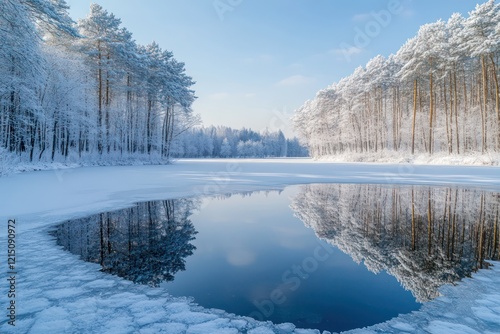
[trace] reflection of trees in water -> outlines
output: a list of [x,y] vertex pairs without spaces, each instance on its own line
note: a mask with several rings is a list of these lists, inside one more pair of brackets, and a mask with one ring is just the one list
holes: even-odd
[[190,242],[195,239],[196,231],[189,218],[195,206],[193,200],[183,199],[141,203],[131,208],[113,212],[104,213],[81,219],[70,221],[58,226],[52,233],[57,239],[57,243],[73,253],[81,256],[83,260],[100,264],[104,272],[114,274],[137,283],[158,286],[161,282],[173,280],[175,273],[181,270],[185,270],[185,258],[193,253],[195,247]]
[[294,199],[292,207],[297,217],[314,230],[319,237],[325,239],[349,255],[359,264],[362,260],[370,271],[374,272],[387,271],[398,279],[406,289],[410,289],[419,302],[428,301],[438,295],[438,288],[445,283],[450,283],[468,275],[479,268],[485,268],[489,264],[484,260],[498,260],[500,251],[499,232],[499,217],[500,195],[485,191],[438,187],[409,186],[395,187],[376,185],[336,185],[313,185],[305,186],[300,194]]

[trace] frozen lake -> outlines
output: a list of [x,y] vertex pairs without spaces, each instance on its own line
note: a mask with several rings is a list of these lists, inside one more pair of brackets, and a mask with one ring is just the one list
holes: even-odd
[[[498,333],[500,326],[500,262],[496,261],[488,270],[481,270],[453,284],[444,284],[464,274],[454,254],[452,264],[446,260],[449,248],[460,255],[458,232],[466,237],[464,246],[482,241],[485,259],[494,239],[493,234],[488,231],[497,218],[495,193],[500,192],[500,173],[498,167],[428,166],[397,164],[344,164],[313,161],[309,159],[196,159],[179,161],[169,166],[138,166],[88,167],[16,174],[0,178],[0,220],[6,222],[14,218],[17,222],[16,246],[17,262],[16,328],[6,324],[8,317],[0,321],[0,331],[8,333],[130,333],[153,334],[161,332],[172,334],[319,334],[319,330],[303,330],[290,323],[276,324],[199,306],[189,298],[172,296],[168,291],[169,281],[156,289],[104,271],[99,263],[81,261],[81,257],[64,250],[49,232],[65,221],[89,217],[96,214],[134,207],[136,203],[158,200],[174,204],[177,199],[266,190],[289,191],[287,185],[333,183],[326,191],[315,185],[306,186],[290,199],[282,197],[287,210],[300,218],[299,226],[304,225],[327,243],[338,248],[373,272],[386,272],[397,279],[418,300],[425,301],[418,310],[367,328],[349,331],[349,333]],[[195,204],[188,218],[197,232],[189,244],[201,242],[206,233],[195,221],[223,201],[212,198]],[[429,191],[414,192],[413,216],[411,188],[431,185],[431,256],[428,255],[428,215]],[[173,273],[175,283],[195,268],[190,264],[202,248],[198,246],[191,255],[184,257],[186,270]],[[7,228],[0,230],[0,244],[7,245]],[[0,278],[7,283],[7,271],[3,269]],[[375,188],[369,184],[389,184]],[[240,221],[250,218],[241,214]],[[392,225],[382,221],[401,222]]]
[[129,208],[65,222],[51,230],[59,245],[87,261],[100,264],[103,272],[113,274],[134,282],[163,290],[174,296],[190,296],[202,307],[221,309],[234,314],[277,323],[290,322],[298,327],[332,331],[341,331],[373,325],[420,308],[421,304],[437,297],[439,287],[470,275],[475,269],[487,267],[489,259],[498,259],[498,224],[500,196],[494,192],[456,187],[404,186],[353,184],[315,184],[288,187],[281,191],[253,192],[229,196],[176,199],[141,203]]

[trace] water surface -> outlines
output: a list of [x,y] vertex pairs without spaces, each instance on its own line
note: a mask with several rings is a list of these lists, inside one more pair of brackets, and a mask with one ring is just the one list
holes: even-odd
[[419,308],[420,304],[437,296],[439,286],[460,279],[478,268],[487,266],[486,260],[498,258],[498,219],[499,195],[494,193],[456,188],[332,184],[287,187],[284,191],[277,191],[197,199],[181,199],[142,203],[128,209],[96,215],[62,224],[53,232],[59,244],[88,261],[100,263],[103,271],[140,283],[166,289],[174,296],[192,296],[199,305],[277,323],[291,322],[300,327],[334,331],[340,331],[372,325]]

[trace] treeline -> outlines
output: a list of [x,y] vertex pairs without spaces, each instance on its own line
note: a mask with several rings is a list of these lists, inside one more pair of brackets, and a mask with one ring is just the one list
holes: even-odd
[[142,159],[161,159],[169,157],[172,143],[178,135],[198,122],[190,107],[195,98],[194,91],[190,89],[194,82],[185,72],[184,64],[176,60],[171,52],[163,49],[155,43],[145,46],[137,44],[128,30],[121,25],[121,21],[98,5],[93,4],[87,17],[75,23],[69,18],[67,5],[64,0],[5,0],[0,3],[0,155],[13,155],[20,161],[113,160],[134,157]]
[[270,132],[266,130],[261,133],[245,128],[237,130],[227,127],[212,127],[195,128],[191,129],[182,134],[172,147],[172,156],[180,158],[194,158],[203,157],[230,158],[234,157],[245,158],[254,157],[258,158],[265,157],[307,157],[309,153],[307,149],[299,143],[298,138],[286,139],[282,131]]
[[500,93],[498,79],[498,65],[500,54],[500,7],[492,0],[476,7],[466,18],[456,13],[446,22],[440,21],[422,26],[415,37],[408,40],[397,53],[385,58],[378,55],[363,68],[357,68],[354,73],[318,93],[314,99],[306,102],[296,113],[294,120],[296,129],[314,157],[356,152],[364,154],[385,151],[394,151],[409,154],[423,153],[432,154],[442,152],[454,154],[500,152]]

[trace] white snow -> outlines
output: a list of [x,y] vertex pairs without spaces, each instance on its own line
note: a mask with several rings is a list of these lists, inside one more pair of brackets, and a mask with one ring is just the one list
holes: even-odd
[[487,166],[496,166],[500,165],[500,153],[486,153],[482,154],[478,153],[464,154],[451,154],[443,152],[436,152],[431,155],[426,153],[420,154],[414,154],[389,151],[380,151],[382,152],[358,153],[347,153],[330,156],[324,156],[317,159],[321,161],[338,162],[346,163],[349,162],[359,162],[382,163],[399,164],[403,163],[407,164],[430,165],[453,165],[462,166],[466,165]]
[[[316,162],[306,159],[228,160],[182,160],[167,166],[94,167],[23,173],[0,178],[0,220],[4,227],[9,219],[16,219],[17,285],[17,319],[15,328],[8,325],[4,315],[0,321],[0,332],[5,333],[61,333],[74,332],[97,333],[273,333],[319,333],[319,331],[297,329],[291,324],[275,325],[215,310],[208,310],[194,304],[187,298],[173,298],[165,291],[131,283],[123,279],[100,272],[98,265],[84,262],[57,246],[54,239],[46,232],[47,227],[65,219],[79,217],[107,210],[125,207],[139,201],[267,189],[282,189],[285,185],[327,182],[358,183],[391,183],[443,185],[456,184],[500,190],[500,167],[420,166],[411,165],[347,164]],[[350,331],[353,333],[389,333],[412,332],[451,333],[500,332],[500,263],[495,263],[491,270],[482,270],[455,286],[446,286],[441,289],[442,296],[424,305],[419,311],[400,316],[385,323],[368,328]],[[6,246],[6,227],[0,230],[0,245]],[[6,267],[0,273],[0,281],[6,281]],[[1,304],[5,306],[6,296],[2,292]]]
[[248,334],[274,334],[274,331],[269,328],[265,327],[258,327],[254,329],[253,329],[248,332]]
[[[195,196],[244,191],[281,188],[291,184],[322,183],[393,183],[442,185],[457,184],[500,189],[500,167],[427,166],[423,165],[358,163],[358,164],[319,162],[308,159],[191,159],[186,159],[167,166],[137,166],[91,167],[22,173],[0,178],[0,221],[17,218],[20,231],[25,231],[54,223],[69,218],[78,217],[101,211],[122,208],[139,201]],[[6,230],[1,229],[0,236],[5,236]]]
[[479,334],[481,333],[467,326],[460,324],[455,324],[455,323],[436,320],[432,320],[427,328],[427,332],[434,334],[441,334],[445,333],[450,334]]

